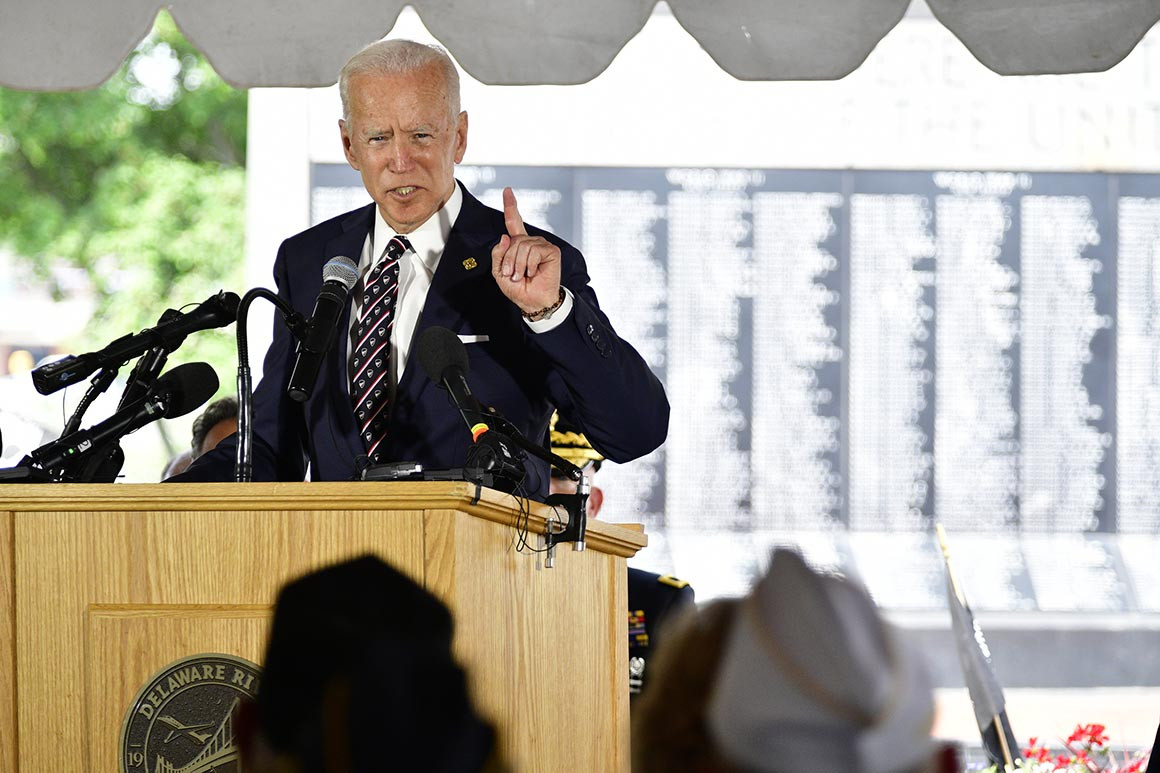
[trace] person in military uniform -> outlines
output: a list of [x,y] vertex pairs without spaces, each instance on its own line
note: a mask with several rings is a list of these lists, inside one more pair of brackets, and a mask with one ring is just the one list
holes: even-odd
[[[646,683],[646,668],[649,660],[658,650],[668,623],[680,616],[680,612],[694,607],[694,590],[687,582],[668,575],[661,575],[628,567],[629,660],[630,695],[634,697],[642,692]],[[603,491],[592,481],[604,458],[591,445],[583,434],[559,414],[552,416],[550,439],[552,452],[580,467],[589,478],[591,488],[587,504],[588,518],[597,518],[603,503]],[[577,485],[554,469],[550,493],[573,494]]]

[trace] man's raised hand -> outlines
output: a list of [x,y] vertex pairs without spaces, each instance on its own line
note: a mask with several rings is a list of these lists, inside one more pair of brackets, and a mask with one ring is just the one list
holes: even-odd
[[503,192],[504,215],[507,232],[492,250],[492,274],[502,292],[526,314],[531,314],[558,302],[561,273],[561,254],[559,248],[542,237],[528,235],[511,188],[507,187]]

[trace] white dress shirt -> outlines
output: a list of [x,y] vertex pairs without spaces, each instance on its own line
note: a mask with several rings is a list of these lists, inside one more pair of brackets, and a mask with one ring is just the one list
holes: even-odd
[[[450,198],[438,212],[406,236],[412,247],[400,259],[399,285],[390,347],[391,376],[393,385],[397,385],[406,365],[416,329],[434,273],[437,269],[452,228],[462,207],[463,193],[457,183]],[[384,219],[376,205],[374,228],[365,241],[359,262],[359,275],[363,281],[384,254],[388,243],[397,233]],[[534,333],[548,332],[562,323],[569,315],[573,302],[571,291],[565,288],[565,302],[550,318],[534,322],[524,321]],[[361,297],[356,293],[352,293],[351,331],[355,328],[362,308]]]
[[[391,380],[395,385],[405,367],[418,321],[434,274],[437,268],[452,227],[462,205],[463,195],[457,184],[451,197],[437,213],[413,231],[405,235],[412,248],[400,257],[399,283],[390,346]],[[365,241],[359,263],[359,276],[365,278],[385,253],[388,243],[397,233],[384,219],[380,210],[376,205],[374,227]],[[355,328],[362,309],[361,297],[354,293],[350,327]]]

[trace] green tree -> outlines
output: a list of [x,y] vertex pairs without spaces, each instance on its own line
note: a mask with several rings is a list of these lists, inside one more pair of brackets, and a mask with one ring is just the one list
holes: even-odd
[[[228,86],[181,34],[168,14],[161,13],[153,29],[114,76],[96,90],[65,93],[36,93],[0,88],[0,247],[10,250],[60,298],[65,294],[56,279],[59,267],[82,268],[97,299],[95,314],[84,333],[75,341],[60,341],[61,349],[72,353],[96,349],[121,335],[154,325],[165,309],[198,303],[221,288],[241,292],[243,271],[246,93]],[[229,391],[236,361],[231,327],[228,332],[199,333],[190,337],[171,361],[209,360]]]

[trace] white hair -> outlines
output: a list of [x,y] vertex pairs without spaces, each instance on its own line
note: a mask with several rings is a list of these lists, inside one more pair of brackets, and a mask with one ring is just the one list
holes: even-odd
[[410,73],[437,64],[442,70],[447,92],[451,118],[453,122],[460,112],[460,92],[458,71],[444,48],[403,39],[382,40],[369,44],[350,58],[340,73],[339,87],[344,119],[349,121],[350,110],[349,95],[349,81],[352,76],[360,74],[399,74]]

